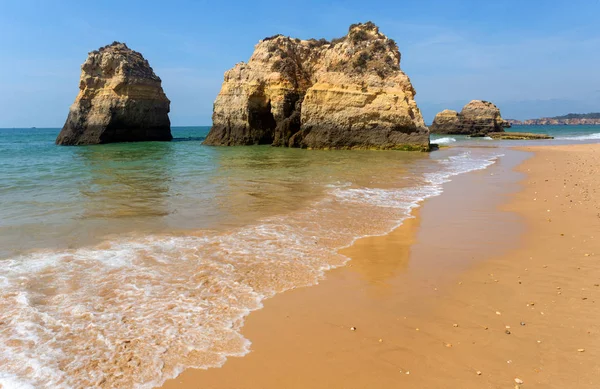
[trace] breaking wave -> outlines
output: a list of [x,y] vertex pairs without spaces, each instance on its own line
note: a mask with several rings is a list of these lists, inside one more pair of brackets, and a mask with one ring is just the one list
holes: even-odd
[[456,139],[451,137],[444,137],[442,138],[436,139],[432,139],[432,143],[441,144],[448,144],[456,142]]
[[456,175],[486,168],[502,155],[465,153],[427,162],[431,165],[407,186],[396,188],[359,187],[350,183],[342,183],[327,188],[326,196],[304,209],[285,215],[264,218],[255,224],[226,231],[204,230],[181,236],[170,235],[128,236],[92,247],[59,251],[40,251],[0,261],[0,387],[5,388],[152,388],[177,375],[185,368],[206,368],[222,366],[228,356],[242,356],[249,352],[250,342],[240,334],[244,319],[251,311],[261,308],[264,299],[286,290],[317,283],[328,269],[343,265],[348,259],[337,252],[360,237],[385,234],[401,224],[423,200],[443,193],[442,185]]
[[555,139],[560,140],[600,140],[600,133],[593,133],[591,134],[581,135],[575,136],[571,136],[555,137]]

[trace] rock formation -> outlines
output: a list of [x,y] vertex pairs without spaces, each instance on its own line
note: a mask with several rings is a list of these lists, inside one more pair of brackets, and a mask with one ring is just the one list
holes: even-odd
[[63,145],[77,145],[140,141],[168,141],[172,139],[168,114],[170,109],[170,102],[163,91],[160,78],[154,73],[148,62],[141,54],[130,49],[123,43],[115,42],[90,53],[82,68],[79,87],[80,91],[70,111],[65,124],[55,143]]
[[432,124],[429,128],[432,133],[446,134],[450,134],[458,128],[460,127],[460,120],[459,115],[457,111],[447,109],[440,112],[436,115]]
[[488,133],[493,132],[503,132],[505,128],[510,127],[510,124],[501,117],[499,109],[492,102],[477,100],[473,100],[463,107],[462,111],[458,113],[452,110],[445,110],[437,114],[430,128],[431,133],[444,134],[469,135],[472,136],[484,136]]
[[563,116],[550,117],[535,119],[530,119],[523,121],[508,119],[509,123],[512,125],[600,125],[600,113],[577,114],[571,113]]
[[527,133],[517,132],[491,132],[486,135],[494,139],[505,140],[536,140],[553,139],[555,138],[546,134]]
[[240,145],[269,144],[288,147],[345,149],[360,148],[429,150],[429,133],[414,99],[415,92],[408,77],[400,69],[400,54],[394,41],[381,34],[377,26],[369,22],[350,26],[347,36],[329,42],[325,40],[300,40],[279,35],[264,39],[258,43],[248,63],[239,63],[225,74],[222,88],[214,103],[213,126],[204,143],[208,145]]

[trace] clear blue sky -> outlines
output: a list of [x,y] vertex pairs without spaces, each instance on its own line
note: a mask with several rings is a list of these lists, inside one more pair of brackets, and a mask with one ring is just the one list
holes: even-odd
[[401,67],[410,76],[417,91],[417,101],[428,123],[439,109],[459,108],[471,99],[491,100],[499,105],[505,118],[526,118],[575,112],[600,111],[600,1],[596,0],[408,1],[399,0],[387,1],[189,1],[64,1],[0,0],[0,127],[62,126],[78,90],[80,67],[88,52],[116,40],[122,41],[145,56],[162,79],[164,89],[171,101],[171,118],[173,125],[210,125],[212,104],[219,90],[224,72],[238,62],[248,60],[258,39],[278,33],[303,38],[331,38],[345,35],[349,24],[370,20],[379,25],[382,32],[397,41],[402,55]]

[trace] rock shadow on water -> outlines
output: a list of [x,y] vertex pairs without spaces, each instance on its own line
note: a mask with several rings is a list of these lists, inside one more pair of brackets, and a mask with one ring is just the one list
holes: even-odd
[[170,195],[170,184],[173,179],[170,173],[170,167],[172,160],[173,148],[167,143],[153,142],[151,143],[130,143],[77,148],[76,159],[87,167],[85,179],[81,180],[79,190],[82,196],[86,198],[84,212],[80,215],[84,219],[121,219],[125,218],[136,219],[152,217],[163,217],[171,213],[167,199]]
[[241,147],[225,148],[205,148],[212,154],[214,166],[214,172],[209,179],[210,184],[219,187],[220,196],[216,201],[218,209],[224,214],[238,215],[245,215],[252,219],[256,217],[284,213],[301,208],[307,201],[319,197],[324,189],[314,180],[310,180],[320,165],[319,159],[304,150],[274,148],[269,146]]
[[193,136],[191,137],[180,137],[174,138],[170,141],[173,142],[203,142],[206,138],[205,136],[201,136],[197,137],[198,136]]

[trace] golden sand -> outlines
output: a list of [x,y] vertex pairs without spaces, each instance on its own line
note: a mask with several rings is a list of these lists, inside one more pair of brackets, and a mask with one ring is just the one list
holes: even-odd
[[[600,144],[527,148],[536,155],[516,169],[526,175],[517,176],[506,162],[458,178],[446,185],[444,195],[428,200],[413,217],[388,236],[364,238],[343,253],[353,258],[347,266],[328,273],[326,279],[317,286],[290,291],[265,301],[265,308],[250,315],[243,332],[253,343],[251,353],[243,358],[230,358],[222,369],[190,370],[164,384],[164,388],[477,388],[600,388],[600,297],[600,239]],[[521,189],[513,184],[521,177]]]

